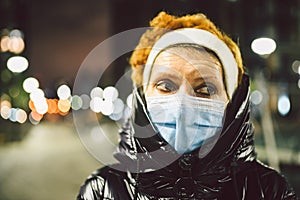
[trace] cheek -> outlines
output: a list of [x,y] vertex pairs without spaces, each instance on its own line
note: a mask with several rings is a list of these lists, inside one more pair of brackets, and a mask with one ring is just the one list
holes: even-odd
[[147,97],[156,96],[157,94],[156,89],[155,91],[154,85],[148,85],[145,92],[145,97]]
[[228,102],[229,100],[227,93],[225,89],[221,90],[223,91],[218,95],[218,100],[225,101],[223,102]]
[[226,89],[225,84],[223,84],[222,95],[221,94],[222,100],[223,100],[227,102],[229,101],[229,97]]

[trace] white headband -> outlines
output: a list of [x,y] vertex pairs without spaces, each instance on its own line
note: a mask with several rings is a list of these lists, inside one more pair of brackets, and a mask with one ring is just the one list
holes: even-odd
[[172,45],[179,44],[196,44],[207,48],[213,51],[217,55],[221,62],[223,66],[224,73],[227,91],[230,98],[231,99],[234,92],[238,84],[238,67],[235,59],[231,51],[225,43],[213,34],[207,31],[201,29],[189,28],[184,28],[169,32],[163,35],[154,45],[151,50],[146,63],[143,74],[143,78],[144,92],[149,82],[150,75],[153,64],[156,58],[161,51]]

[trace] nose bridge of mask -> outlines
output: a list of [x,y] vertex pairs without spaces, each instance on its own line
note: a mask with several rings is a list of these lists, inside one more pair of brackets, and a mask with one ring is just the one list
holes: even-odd
[[146,100],[147,104],[147,108],[152,110],[153,109],[157,110],[158,109],[162,112],[166,111],[169,109],[176,111],[177,114],[184,114],[186,113],[188,108],[197,110],[199,115],[200,113],[201,115],[201,111],[206,112],[210,112],[218,114],[223,114],[225,109],[226,103],[222,101],[218,100],[204,98],[191,96],[183,93],[184,94],[180,93],[181,94],[177,94],[162,96],[147,97]]
[[[203,124],[203,120],[201,118],[202,112],[198,109],[202,107],[201,105],[201,101],[202,100],[197,97],[193,97],[185,94],[181,94],[177,101],[178,103],[179,111],[176,122],[176,126],[175,141],[174,148],[180,153],[184,153],[184,152],[192,150],[194,145],[195,146],[201,145],[202,142],[197,141],[198,138],[199,140],[199,135],[197,135],[197,132],[201,131],[200,128],[199,124]],[[204,136],[205,133],[201,134]]]
[[182,94],[182,97],[178,99],[179,106],[178,104],[179,110],[179,111],[178,115],[176,119],[176,130],[174,138],[174,148],[180,153],[184,153],[191,144],[194,139],[195,139],[195,135],[191,132],[190,131],[186,131],[190,124],[194,124],[194,122],[190,121],[196,119],[194,118],[193,118],[187,108],[188,108],[189,101],[188,101],[186,96]]

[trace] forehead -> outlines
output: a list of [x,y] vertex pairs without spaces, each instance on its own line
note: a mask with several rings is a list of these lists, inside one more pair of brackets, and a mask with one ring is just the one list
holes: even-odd
[[172,70],[188,72],[189,71],[194,71],[196,70],[200,72],[211,71],[217,71],[222,72],[222,67],[221,63],[217,57],[213,52],[202,47],[186,46],[173,46],[175,47],[170,47],[159,53],[154,63],[153,70],[167,70],[168,68],[172,68]]

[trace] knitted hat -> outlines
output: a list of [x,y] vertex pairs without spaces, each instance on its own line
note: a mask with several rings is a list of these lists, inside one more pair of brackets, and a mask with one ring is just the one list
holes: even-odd
[[[164,12],[160,12],[149,24],[154,28],[145,32],[142,36],[130,59],[130,63],[133,69],[132,78],[133,82],[138,86],[142,86],[148,80],[143,80],[147,75],[148,72],[144,73],[145,66],[152,63],[153,64],[155,58],[162,48],[166,48],[172,44],[186,43],[188,39],[188,43],[198,44],[211,50],[216,53],[222,64],[225,78],[225,85],[230,98],[236,87],[240,83],[244,70],[242,60],[239,48],[236,43],[225,34],[220,31],[205,15],[201,14],[188,15],[180,17],[170,15]],[[160,38],[172,38],[173,42],[159,42]],[[181,41],[176,38],[177,42],[173,39],[176,37],[182,38]],[[235,77],[232,82],[231,77]],[[153,49],[154,45],[156,50]],[[150,51],[152,55],[150,56]]]

